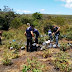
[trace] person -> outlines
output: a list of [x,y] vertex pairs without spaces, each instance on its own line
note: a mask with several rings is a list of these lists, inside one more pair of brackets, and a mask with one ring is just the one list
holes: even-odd
[[33,27],[35,26],[32,25],[26,29],[25,33],[24,33],[27,38],[27,53],[29,50],[28,46],[29,48],[29,43],[30,45],[30,51],[32,48],[32,37],[34,37],[33,31]]
[[53,31],[52,35],[55,35],[56,46],[58,47],[58,38],[60,34],[60,27],[54,26],[53,27]]
[[50,28],[48,31],[48,35],[51,43],[52,42],[53,42],[52,32]]
[[37,29],[33,29],[33,33],[35,33],[35,43],[39,44],[38,43],[38,39],[39,33]]

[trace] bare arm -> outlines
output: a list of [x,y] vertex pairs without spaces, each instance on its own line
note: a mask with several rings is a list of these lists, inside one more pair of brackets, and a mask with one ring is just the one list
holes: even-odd
[[59,27],[56,32],[58,32],[60,29],[60,27]]
[[25,37],[27,35],[25,31],[24,35],[25,33]]
[[32,37],[34,37],[33,31],[31,31]]

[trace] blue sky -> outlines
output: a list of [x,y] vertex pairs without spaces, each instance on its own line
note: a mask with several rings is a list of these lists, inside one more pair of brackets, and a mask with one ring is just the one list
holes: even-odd
[[11,8],[13,8],[13,10],[17,13],[23,14],[23,13],[27,14],[31,14],[37,12],[39,12],[45,14],[61,14],[68,15],[72,15],[72,0],[0,0],[0,7],[2,10],[4,5],[5,5]]

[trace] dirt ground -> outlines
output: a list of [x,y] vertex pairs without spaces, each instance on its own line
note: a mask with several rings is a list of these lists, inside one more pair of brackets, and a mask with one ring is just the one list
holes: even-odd
[[[55,67],[50,64],[50,61],[52,58],[53,57],[47,58],[46,59],[41,56],[41,55],[43,51],[39,51],[35,52],[37,51],[31,52],[27,52],[23,50],[22,50],[19,52],[20,56],[19,58],[14,59],[10,60],[14,63],[10,66],[4,66],[1,61],[2,60],[1,53],[2,55],[2,50],[0,50],[0,72],[22,72],[23,66],[25,63],[27,59],[27,58],[36,57],[39,61],[43,62],[43,65],[45,63],[48,67],[48,72],[59,72],[57,71],[53,68]],[[55,49],[51,48],[50,50],[54,53],[59,52],[59,49]]]
[[[35,52],[37,51],[31,52],[26,52],[25,50],[21,50],[19,51],[19,55],[20,57],[15,59],[11,59],[11,60],[13,64],[9,66],[4,66],[2,63],[2,58],[3,50],[4,49],[0,48],[0,72],[22,72],[23,66],[26,62],[27,58],[37,57],[35,58],[39,59],[37,60],[43,63],[44,64],[46,64],[48,69],[47,72],[59,72],[59,71],[55,69],[53,65],[51,64],[51,60],[55,59],[53,57],[53,56],[47,58],[43,58],[42,55],[43,51],[39,51]],[[48,49],[50,50],[52,54],[56,54],[56,53],[60,52],[60,49],[58,48],[52,48]],[[72,50],[72,49],[68,50],[67,53],[69,53],[71,56]],[[63,41],[68,43],[68,41],[62,40]],[[61,42],[61,41],[60,40],[60,42]]]

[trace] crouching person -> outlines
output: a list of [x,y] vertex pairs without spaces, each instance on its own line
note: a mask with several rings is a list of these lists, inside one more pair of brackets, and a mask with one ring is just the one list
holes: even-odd
[[58,40],[60,33],[60,27],[54,26],[53,27],[53,35],[55,35],[56,46],[58,47]]
[[39,44],[38,43],[38,41],[39,33],[37,29],[33,29],[33,33],[35,33],[35,43]]
[[52,32],[50,28],[48,31],[48,35],[51,43],[52,42],[53,42]]

